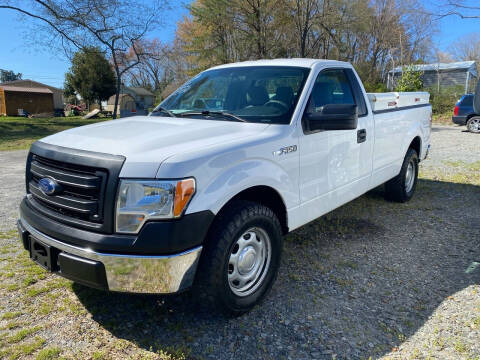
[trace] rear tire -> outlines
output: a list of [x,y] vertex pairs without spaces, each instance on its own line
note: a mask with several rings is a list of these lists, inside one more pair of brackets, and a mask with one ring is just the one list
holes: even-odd
[[416,188],[418,176],[418,165],[419,161],[417,152],[413,149],[409,148],[403,162],[400,173],[397,176],[385,183],[385,197],[387,200],[404,203],[408,201],[412,198]]
[[200,293],[200,297],[207,296],[207,302],[214,306],[214,310],[220,309],[223,313],[229,316],[238,316],[250,310],[268,294],[276,278],[280,263],[283,239],[281,226],[279,220],[272,210],[265,206],[251,201],[236,201],[230,205],[218,215],[207,238],[197,274],[196,288]]
[[472,132],[473,133],[480,133],[480,117],[478,116],[476,116],[469,119],[466,124],[468,131]]

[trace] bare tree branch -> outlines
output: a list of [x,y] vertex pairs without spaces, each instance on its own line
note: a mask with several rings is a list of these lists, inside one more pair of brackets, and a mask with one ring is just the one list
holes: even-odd
[[50,26],[64,38],[71,42],[72,44],[78,48],[79,48],[83,47],[79,44],[72,38],[68,35],[61,29],[52,22],[46,18],[39,15],[34,14],[23,9],[17,7],[6,5],[0,5],[0,9],[7,9],[14,10],[28,16],[33,18],[38,19],[46,23]]
[[[114,68],[117,80],[117,86],[115,99],[114,118],[116,117],[119,94],[122,83],[122,76],[141,62],[142,58],[147,55],[137,50],[136,43],[145,37],[150,30],[159,22],[158,13],[159,15],[160,1],[165,5],[167,0],[156,0],[152,2],[128,0],[30,0],[31,6],[12,6],[8,0],[4,0],[5,5],[0,3],[0,9],[10,9],[44,22],[56,33],[61,37],[60,43],[66,52],[67,45],[66,41],[78,49],[96,45],[107,52]],[[129,49],[133,49],[133,56],[125,56]],[[134,20],[131,16],[132,12],[137,14]]]

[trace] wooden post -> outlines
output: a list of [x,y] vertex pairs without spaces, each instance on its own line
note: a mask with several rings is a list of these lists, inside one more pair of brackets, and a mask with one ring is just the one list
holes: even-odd
[[468,92],[469,87],[470,73],[468,69],[467,72],[466,80],[465,89],[465,94],[469,93]]

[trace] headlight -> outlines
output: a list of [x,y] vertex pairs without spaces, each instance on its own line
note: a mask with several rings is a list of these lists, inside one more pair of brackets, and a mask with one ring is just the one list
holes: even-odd
[[151,180],[134,180],[124,179],[120,181],[119,189],[116,208],[116,231],[122,233],[137,233],[147,220],[156,219],[167,219],[180,217],[183,213],[195,192],[195,180],[191,178],[171,181]]

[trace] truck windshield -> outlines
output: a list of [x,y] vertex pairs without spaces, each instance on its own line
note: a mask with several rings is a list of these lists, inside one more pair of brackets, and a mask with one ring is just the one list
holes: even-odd
[[299,97],[309,73],[310,69],[298,67],[264,66],[251,66],[249,67],[232,67],[205,71],[192,79],[182,86],[154,109],[150,116],[170,116],[231,121],[258,122],[276,124],[289,124]]

